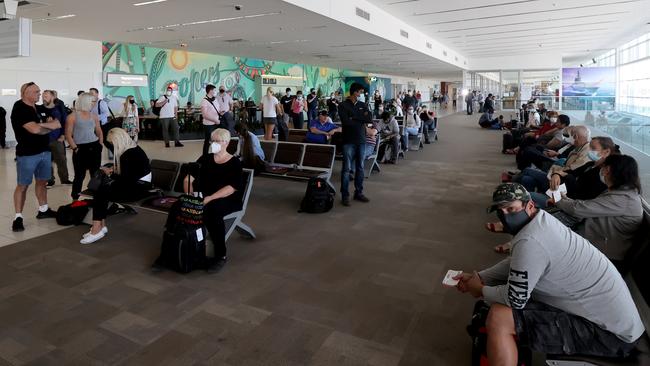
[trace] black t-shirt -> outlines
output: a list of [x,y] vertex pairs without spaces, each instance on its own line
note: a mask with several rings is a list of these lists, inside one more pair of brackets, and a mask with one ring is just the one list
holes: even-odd
[[212,194],[229,185],[235,189],[235,193],[223,199],[231,200],[235,204],[241,206],[242,196],[244,188],[242,178],[243,172],[241,163],[239,159],[235,157],[224,163],[218,165],[214,160],[214,154],[205,154],[196,161],[200,164],[198,182],[198,190],[202,192],[204,197]]
[[369,110],[367,104],[359,101],[352,103],[351,99],[347,99],[339,105],[339,114],[342,125],[342,134],[343,144],[366,144],[366,124],[371,122],[372,118]]
[[30,122],[41,123],[41,117],[35,108],[26,104],[21,100],[15,102],[12,110],[11,117],[12,126],[17,140],[16,155],[19,156],[29,156],[38,154],[49,150],[49,138],[48,134],[42,135],[33,134],[23,127],[26,124]]
[[[311,109],[316,109],[318,106],[318,98],[316,94],[314,93],[315,94],[308,95],[308,108]],[[310,100],[312,101],[309,101]]]
[[124,151],[120,158],[119,162],[120,166],[120,172],[119,179],[134,183],[152,172],[149,159],[144,151],[141,147],[137,146]]
[[280,100],[280,104],[281,103],[283,107],[284,113],[291,114],[291,107],[293,99],[291,96],[284,95]]

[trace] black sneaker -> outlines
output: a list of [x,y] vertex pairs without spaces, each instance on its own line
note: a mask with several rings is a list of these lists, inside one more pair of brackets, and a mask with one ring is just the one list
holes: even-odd
[[61,184],[69,185],[73,184],[73,182],[69,180],[64,180],[66,181],[62,181]]
[[361,202],[368,203],[370,201],[365,195],[361,194],[359,195],[355,195],[353,199]]
[[179,141],[176,141],[175,143],[175,147],[181,147],[185,146]]
[[219,272],[225,265],[227,261],[227,257],[223,257],[223,258],[216,260],[208,266],[207,271],[208,274],[214,274]]
[[166,270],[166,268],[163,263],[163,262],[160,257],[152,264],[151,268],[151,272],[154,273],[158,273],[162,272]]
[[21,217],[16,217],[12,224],[12,230],[13,232],[17,232],[24,231],[23,218]]
[[48,210],[44,212],[38,211],[36,218],[39,219],[56,218],[56,211],[54,211],[48,208]]
[[342,198],[341,202],[343,206],[349,207],[350,205],[350,201],[348,197],[343,197],[345,198]]
[[55,185],[55,181],[54,179],[50,179],[49,181],[48,179],[47,186],[47,187],[51,187]]

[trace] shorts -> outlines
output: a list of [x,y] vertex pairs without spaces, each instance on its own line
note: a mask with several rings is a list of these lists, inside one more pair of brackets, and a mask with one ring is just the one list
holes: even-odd
[[263,119],[263,123],[266,125],[275,125],[276,123],[276,117],[264,117]]
[[556,355],[577,355],[620,358],[627,357],[636,346],[636,342],[628,343],[622,340],[612,333],[601,328],[587,319],[563,311],[548,305],[537,302],[530,302],[522,309],[512,309],[513,313],[516,333],[518,337],[520,345],[526,346],[536,351]]
[[17,184],[23,186],[29,186],[32,182],[32,176],[37,180],[48,181],[52,175],[51,151],[46,151],[35,155],[23,156],[16,156],[17,178]]

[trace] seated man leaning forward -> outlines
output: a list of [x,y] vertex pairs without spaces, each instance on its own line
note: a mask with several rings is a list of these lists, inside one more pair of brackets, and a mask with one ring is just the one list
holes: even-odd
[[306,142],[311,143],[327,144],[328,142],[334,134],[341,131],[341,127],[340,127],[333,123],[331,119],[328,115],[328,111],[323,110],[318,113],[318,119],[311,122],[309,128],[309,130],[306,136]]
[[487,320],[487,354],[490,365],[517,365],[517,342],[536,351],[551,354],[573,354],[610,357],[625,357],[633,350],[637,341],[644,332],[644,327],[626,284],[614,265],[594,246],[544,211],[536,209],[530,195],[522,185],[515,183],[505,183],[497,187],[490,210],[495,210],[506,231],[513,235],[511,256],[492,267],[479,272],[464,273],[456,277],[459,290],[492,303]]

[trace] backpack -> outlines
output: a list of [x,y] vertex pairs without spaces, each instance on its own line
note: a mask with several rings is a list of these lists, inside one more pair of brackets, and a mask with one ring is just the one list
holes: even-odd
[[334,201],[335,193],[334,189],[330,186],[326,180],[322,178],[311,178],[309,179],[305,195],[301,203],[301,206],[299,212],[312,213],[322,213],[330,211],[332,209]]
[[203,207],[202,198],[196,197],[189,195],[183,195],[173,204],[168,215],[165,232],[163,234],[160,259],[162,265],[179,273],[188,273],[196,269],[205,268],[206,252],[206,230],[203,224]]
[[[475,304],[471,321],[466,329],[472,339],[472,347],[471,366],[489,366],[487,356],[487,335],[486,322],[490,307],[487,302],[480,300]],[[532,366],[532,352],[529,348],[520,346],[518,344],[518,357],[517,366]]]
[[59,207],[56,214],[56,220],[57,224],[64,226],[74,225],[78,225],[82,224],[84,219],[89,212],[90,204],[91,200],[83,200],[77,201]]
[[[156,102],[152,108],[152,113],[157,116],[160,116],[160,114],[162,106],[156,106],[157,103]],[[166,100],[166,102],[168,101],[168,97],[165,95],[163,95]],[[163,105],[164,107],[164,104]]]

